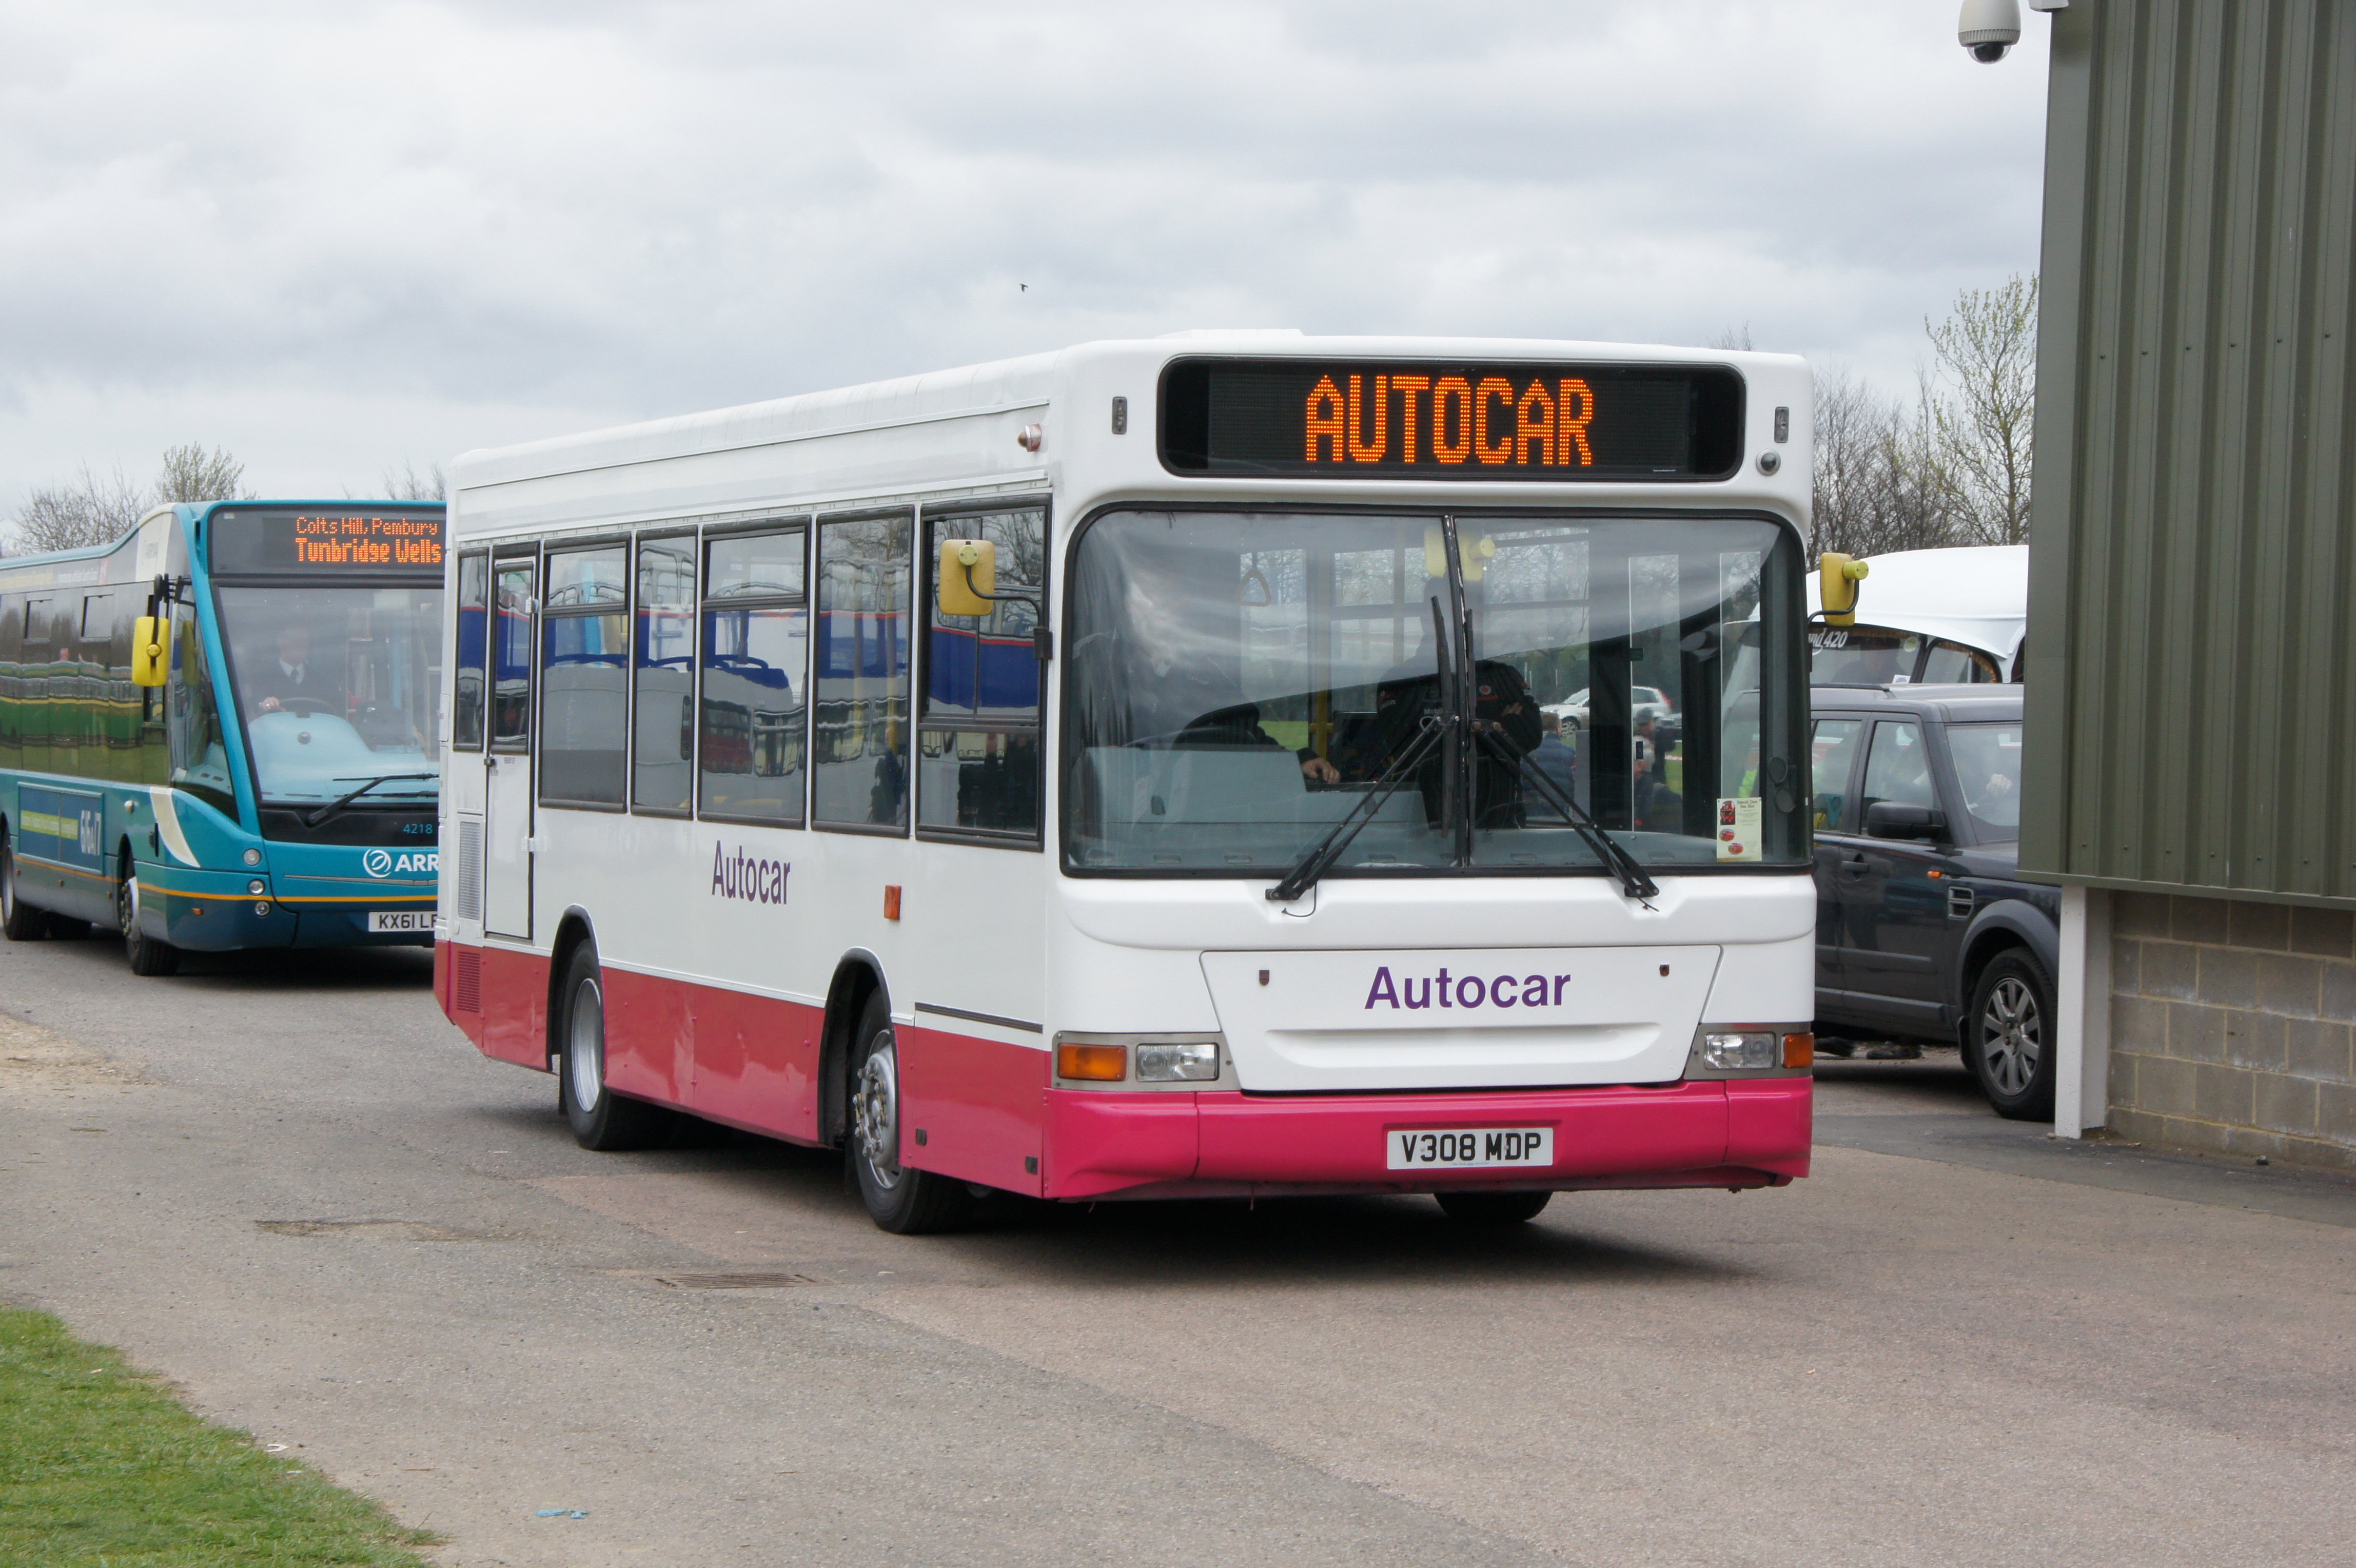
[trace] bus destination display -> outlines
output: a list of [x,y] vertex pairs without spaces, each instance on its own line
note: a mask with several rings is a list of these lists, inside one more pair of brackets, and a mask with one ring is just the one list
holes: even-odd
[[316,510],[226,510],[214,515],[211,559],[215,572],[309,575],[341,574],[442,574],[445,522],[441,508],[383,511],[327,506]]
[[1162,460],[1174,472],[1207,476],[1398,478],[1466,481],[1665,480],[1719,478],[1734,472],[1741,457],[1742,383],[1737,372],[1722,367],[1647,367],[1583,364],[1194,360],[1174,362],[1164,374],[1159,429]]

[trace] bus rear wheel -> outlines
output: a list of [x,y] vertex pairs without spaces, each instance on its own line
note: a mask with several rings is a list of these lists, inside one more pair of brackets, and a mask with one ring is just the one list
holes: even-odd
[[25,904],[18,896],[12,850],[5,841],[0,839],[0,932],[13,941],[30,941],[42,940],[49,934],[49,918],[47,912]]
[[177,972],[181,950],[143,934],[138,918],[140,892],[135,871],[126,863],[118,884],[116,901],[118,922],[123,936],[127,962],[134,974],[141,976],[168,976]]
[[850,1076],[849,1138],[846,1152],[862,1197],[873,1219],[882,1230],[897,1234],[924,1234],[958,1229],[969,1219],[975,1200],[964,1183],[901,1165],[900,1091],[895,1036],[885,998],[880,991],[870,998],[861,1016]]
[[1499,1226],[1523,1223],[1534,1219],[1547,1205],[1553,1196],[1550,1191],[1527,1192],[1456,1192],[1434,1194],[1437,1202],[1450,1219],[1467,1225]]
[[605,1043],[601,968],[594,946],[584,941],[573,950],[559,992],[559,1105],[579,1145],[602,1153],[637,1149],[667,1142],[672,1129],[674,1116],[664,1109],[615,1094],[605,1082]]

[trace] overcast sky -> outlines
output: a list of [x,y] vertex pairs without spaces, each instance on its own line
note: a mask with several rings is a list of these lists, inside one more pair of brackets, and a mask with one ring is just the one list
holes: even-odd
[[1848,364],[1894,391],[1910,389],[1925,314],[2037,263],[2047,19],[2029,14],[2023,48],[1990,69],[1954,44],[1955,0],[1548,0],[1545,2],[819,5],[733,0],[476,4],[0,4],[0,514],[88,462],[147,480],[167,443],[225,445],[265,495],[369,493],[389,465],[443,461],[458,451],[1119,336],[1224,325],[1697,342],[1746,323],[1756,345]]

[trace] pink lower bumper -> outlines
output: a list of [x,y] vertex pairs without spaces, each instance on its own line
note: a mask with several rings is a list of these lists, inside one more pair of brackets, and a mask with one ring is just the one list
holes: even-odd
[[[1268,1097],[1229,1092],[1167,1094],[1050,1090],[1045,1094],[1044,1188],[1048,1197],[1207,1196],[1293,1192],[1424,1192],[1445,1187],[1551,1188],[1781,1186],[1807,1174],[1812,1127],[1812,1081],[1800,1078],[1516,1091]],[[1555,1160],[1551,1166],[1409,1173],[1387,1169],[1387,1134],[1397,1130],[1552,1128]]]

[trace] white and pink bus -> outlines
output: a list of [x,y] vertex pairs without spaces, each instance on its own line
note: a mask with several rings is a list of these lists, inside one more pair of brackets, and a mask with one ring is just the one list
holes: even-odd
[[454,472],[437,996],[487,1055],[556,1074],[562,1110],[586,1147],[643,1146],[692,1116],[804,1144],[841,1146],[876,1222],[899,1232],[951,1227],[995,1191],[1055,1200],[1425,1192],[1463,1219],[1526,1219],[1558,1189],[1782,1187],[1808,1169],[1815,908],[1808,824],[1804,598],[1810,374],[1794,358],[1549,341],[1333,338],[1250,331],[1116,342],[466,456]]

